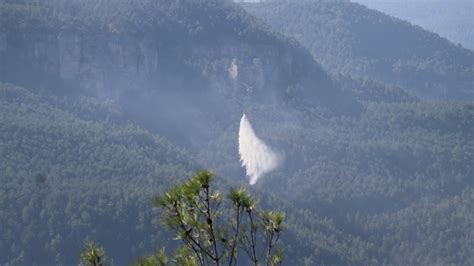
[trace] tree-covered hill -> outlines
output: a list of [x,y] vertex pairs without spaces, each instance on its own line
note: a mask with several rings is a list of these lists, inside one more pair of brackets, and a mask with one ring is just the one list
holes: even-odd
[[359,4],[346,1],[307,0],[307,1],[276,0],[259,3],[247,3],[243,6],[251,13],[270,25],[273,30],[294,38],[307,48],[318,62],[331,71],[347,73],[359,76],[366,76],[386,83],[403,87],[411,90],[421,97],[429,99],[445,99],[468,100],[474,99],[473,84],[473,75],[474,53],[470,50],[464,49],[432,33],[395,18],[365,7]]

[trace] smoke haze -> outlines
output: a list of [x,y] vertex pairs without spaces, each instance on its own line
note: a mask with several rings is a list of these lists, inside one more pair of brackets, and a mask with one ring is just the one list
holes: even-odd
[[243,167],[245,167],[247,176],[250,177],[250,185],[254,185],[261,176],[275,169],[279,163],[279,155],[276,153],[260,139],[256,135],[250,123],[245,114],[244,113],[240,121],[239,140],[239,148],[240,160]]

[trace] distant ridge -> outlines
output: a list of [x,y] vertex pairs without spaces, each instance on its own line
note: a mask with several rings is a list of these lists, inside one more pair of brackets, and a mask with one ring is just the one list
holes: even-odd
[[367,8],[359,4],[346,1],[267,1],[263,3],[247,3],[243,5],[248,11],[270,25],[273,30],[294,38],[311,51],[313,57],[326,68],[334,72],[350,74],[375,79],[385,83],[403,87],[412,91],[422,98],[434,100],[474,100],[474,52],[456,45],[437,35],[405,22]]

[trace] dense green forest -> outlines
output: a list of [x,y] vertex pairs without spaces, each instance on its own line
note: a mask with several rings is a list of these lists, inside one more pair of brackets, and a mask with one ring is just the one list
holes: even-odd
[[333,1],[307,0],[300,1],[284,0],[274,0],[261,3],[247,3],[243,6],[251,13],[270,25],[274,31],[293,37],[308,49],[316,60],[329,70],[342,73],[371,78],[389,84],[403,87],[426,99],[443,99],[470,100],[474,99],[472,94],[474,53],[470,50],[460,47],[437,35],[409,23],[367,8],[359,4],[340,0]]
[[[426,32],[393,19],[346,2],[320,1],[286,15],[284,7],[302,6],[285,2],[268,2],[245,8],[231,1],[183,0],[44,1],[26,0],[16,1],[2,0],[0,8],[0,265],[73,265],[79,262],[79,254],[85,240],[93,240],[105,248],[109,262],[121,265],[165,247],[171,253],[179,243],[160,223],[160,213],[152,204],[152,199],[203,167],[214,171],[216,188],[226,192],[230,187],[245,186],[264,209],[274,209],[285,213],[282,238],[283,265],[350,265],[413,264],[420,265],[473,265],[474,234],[474,105],[467,97],[464,102],[446,101],[428,102],[419,97],[419,89],[365,73],[340,68],[342,58],[355,62],[346,52],[354,50],[344,36],[349,36],[368,23],[395,32],[411,32],[425,40],[403,44],[411,59],[430,60],[432,51],[440,61],[429,61],[425,67],[440,67],[434,72],[412,72],[413,82],[431,82],[437,86],[451,85],[448,98],[472,94],[472,53],[439,39]],[[282,155],[280,166],[250,187],[239,159],[239,120],[244,112],[258,136]],[[289,20],[292,14],[306,20],[311,9],[323,35],[303,34],[310,39],[333,48],[331,57],[318,58],[304,40],[297,38],[302,44],[284,36],[287,32],[275,33],[262,21],[247,13],[246,9]],[[370,60],[380,60],[377,66],[391,67],[392,60],[400,60],[400,68],[404,70],[404,54],[385,54],[381,46],[367,44],[365,48],[375,48]],[[356,17],[359,12],[365,12],[359,28],[347,28],[346,12]],[[301,24],[290,26],[299,31],[313,31],[315,24]],[[438,80],[435,73],[441,69],[448,78]],[[332,20],[333,13],[342,19]]]
[[92,236],[107,246],[119,242],[134,244],[119,246],[113,254],[116,260],[130,260],[130,254],[141,255],[145,246],[160,245],[157,241],[160,232],[153,229],[153,217],[150,206],[150,199],[159,189],[184,177],[196,168],[185,154],[166,141],[130,124],[118,126],[104,120],[97,122],[78,117],[75,113],[108,111],[106,106],[102,106],[91,99],[83,98],[80,104],[68,110],[61,109],[59,105],[68,104],[59,98],[37,96],[24,89],[7,84],[1,84],[1,151],[1,211],[2,236],[0,242],[2,252],[1,263],[26,264],[73,264],[77,262],[76,254],[87,236]]
[[[309,111],[296,124],[292,115],[290,122],[281,120],[283,115],[272,109],[272,115],[266,114],[259,117],[260,109],[252,113],[253,123],[259,125],[259,134],[265,136],[285,153],[286,160],[283,168],[264,179],[256,186],[275,192],[298,206],[323,217],[328,217],[345,232],[354,234],[373,245],[371,250],[379,263],[412,264],[456,264],[473,259],[470,251],[474,245],[471,237],[463,234],[472,231],[472,201],[474,168],[470,162],[473,158],[474,135],[471,129],[474,125],[474,106],[470,104],[406,102],[382,103],[366,101],[364,105],[364,110],[358,117],[336,117],[326,118]],[[216,141],[214,150],[228,150],[227,145],[232,141],[231,130],[226,137]],[[224,162],[220,153],[207,163],[218,169]]]
[[[78,260],[77,254],[84,240],[93,238],[105,247],[110,258],[121,264],[148,253],[162,246],[171,236],[164,233],[164,229],[159,226],[157,213],[152,211],[151,199],[170,185],[186,178],[197,168],[197,164],[180,149],[161,138],[131,124],[120,125],[120,121],[114,123],[108,118],[121,114],[112,104],[105,106],[93,99],[84,97],[73,106],[64,98],[48,95],[38,95],[19,87],[8,84],[1,84],[2,104],[1,108],[2,144],[1,154],[2,162],[2,207],[1,224],[5,225],[2,235],[2,264],[29,264],[35,262],[41,264],[75,264]],[[288,220],[292,222],[284,239],[288,253],[286,261],[294,261],[311,255],[311,250],[320,250],[322,261],[348,262],[353,259],[350,254],[364,247],[356,237],[344,234],[329,221],[298,209],[289,203],[260,190],[259,197],[265,204],[277,206],[289,214]],[[104,119],[79,118],[78,114],[88,113],[104,113]],[[225,187],[228,181],[221,181],[217,183]],[[341,254],[343,246],[347,246],[347,253]],[[304,223],[306,231],[297,228]],[[295,239],[306,240],[306,244],[300,243]]]

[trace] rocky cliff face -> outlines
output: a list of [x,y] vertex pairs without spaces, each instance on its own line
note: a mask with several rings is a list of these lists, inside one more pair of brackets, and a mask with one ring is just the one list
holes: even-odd
[[[266,104],[277,105],[284,104],[294,108],[304,105],[322,106],[336,114],[353,110],[358,107],[355,101],[342,94],[319,64],[313,61],[309,53],[298,45],[276,36],[240,17],[221,27],[215,26],[219,21],[210,22],[198,17],[197,24],[202,25],[199,31],[185,29],[175,21],[159,24],[151,31],[131,30],[117,22],[111,23],[102,22],[90,27],[85,19],[75,18],[71,27],[70,17],[61,18],[57,24],[66,26],[50,26],[40,27],[33,23],[15,27],[1,27],[0,40],[1,80],[36,89],[54,90],[64,95],[86,94],[119,102],[125,114],[149,128],[158,130],[165,135],[195,143],[214,137],[209,135],[207,127],[217,127],[223,130],[233,123],[237,124],[243,112],[250,106]],[[33,15],[20,13],[7,20],[8,24],[14,24]],[[214,11],[219,13],[234,12],[230,9],[226,11]],[[176,32],[169,32],[170,28],[177,28]],[[151,10],[149,16],[157,15]]]
[[[101,34],[88,34],[73,32],[49,32],[45,33],[27,32],[5,32],[0,34],[0,54],[3,68],[1,79],[21,83],[28,83],[32,85],[47,84],[51,78],[65,82],[74,81],[79,88],[89,92],[97,92],[108,95],[115,95],[120,92],[136,89],[150,88],[175,87],[165,83],[167,79],[182,80],[181,84],[186,84],[186,79],[191,77],[178,74],[195,75],[217,85],[228,87],[234,82],[239,82],[250,91],[273,91],[300,81],[304,78],[308,78],[327,87],[332,86],[327,76],[317,64],[305,58],[301,51],[277,45],[268,44],[256,45],[230,40],[218,40],[212,44],[189,41],[185,43],[169,44],[160,40],[146,37],[137,39],[132,36],[120,35],[105,32]],[[229,69],[232,65],[238,68],[235,76],[229,75]],[[325,90],[315,86],[307,90]]]

